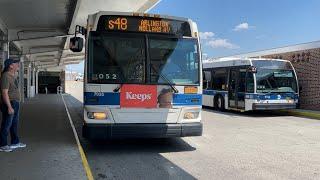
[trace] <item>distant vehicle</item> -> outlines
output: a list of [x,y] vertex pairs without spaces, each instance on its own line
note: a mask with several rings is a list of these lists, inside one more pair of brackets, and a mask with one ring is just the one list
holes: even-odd
[[83,74],[79,74],[75,77],[75,81],[83,81]]
[[298,83],[296,73],[290,61],[278,59],[246,59],[225,59],[204,63],[203,64],[203,105],[213,107],[222,110],[228,109],[241,111],[260,110],[293,109],[298,105],[299,95]]
[[[83,136],[90,139],[122,137],[127,138],[158,138],[192,136],[202,136],[201,110],[202,106],[201,100],[202,94],[202,63],[200,54],[199,35],[196,24],[192,20],[185,18],[139,13],[102,12],[88,16],[88,29],[79,28],[80,33],[85,34],[86,40],[84,96],[84,113]],[[73,36],[70,40],[70,49],[74,52],[82,51],[83,38]]]

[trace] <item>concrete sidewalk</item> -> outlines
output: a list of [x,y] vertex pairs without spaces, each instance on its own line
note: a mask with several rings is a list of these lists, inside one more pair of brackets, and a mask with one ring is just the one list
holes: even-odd
[[289,114],[287,115],[299,116],[311,118],[315,119],[319,119],[320,121],[320,111],[305,110],[303,109],[293,109],[291,110],[283,110],[282,112]]
[[0,179],[30,179],[34,180],[39,179],[87,179],[86,175],[72,129],[69,122],[68,118],[62,99],[60,95],[50,94],[52,95],[39,95],[36,97],[26,101],[22,106],[20,116],[20,124],[19,129],[21,142],[26,143],[28,147],[20,149],[17,149],[9,153],[0,152]]

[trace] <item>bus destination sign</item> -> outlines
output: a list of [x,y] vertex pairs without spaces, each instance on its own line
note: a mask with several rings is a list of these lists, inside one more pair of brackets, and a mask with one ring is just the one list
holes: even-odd
[[155,33],[159,33],[172,34],[186,36],[191,36],[191,32],[190,27],[188,22],[184,21],[175,20],[158,18],[147,17],[133,16],[101,16],[98,23],[97,31],[121,31],[138,32]]
[[141,20],[139,26],[139,31],[144,32],[152,32],[165,33],[169,33],[170,31],[170,23],[169,21],[157,20]]
[[[137,23],[138,29],[136,29],[140,32],[146,32],[165,33],[169,33],[170,31],[170,23],[169,21],[159,20],[154,20],[142,19]],[[121,30],[125,31],[128,30],[128,19],[123,17],[124,18],[109,19],[108,21],[108,25],[107,29],[110,30]]]

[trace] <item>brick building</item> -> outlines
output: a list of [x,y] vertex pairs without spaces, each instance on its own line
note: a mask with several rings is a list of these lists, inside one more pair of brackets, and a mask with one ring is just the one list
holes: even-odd
[[300,88],[302,86],[302,90],[300,93],[300,99],[301,107],[299,108],[305,109],[316,110],[320,110],[320,41],[315,41],[313,42],[307,43],[290,46],[285,47],[266,50],[232,56],[233,57],[261,57],[283,59],[290,60],[292,63],[297,73]]

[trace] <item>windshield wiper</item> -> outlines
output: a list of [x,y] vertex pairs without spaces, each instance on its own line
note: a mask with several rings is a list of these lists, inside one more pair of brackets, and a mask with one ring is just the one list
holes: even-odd
[[171,81],[166,77],[162,74],[159,74],[159,72],[154,68],[155,67],[150,64],[151,68],[158,74],[160,75],[159,76],[168,83],[168,84],[172,89],[174,92],[175,93],[179,93],[178,89],[176,89]]
[[112,91],[114,92],[118,92],[120,90],[121,86],[122,85],[119,86]]

